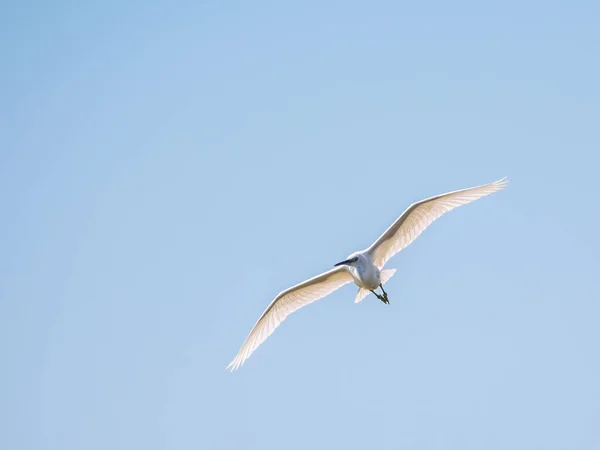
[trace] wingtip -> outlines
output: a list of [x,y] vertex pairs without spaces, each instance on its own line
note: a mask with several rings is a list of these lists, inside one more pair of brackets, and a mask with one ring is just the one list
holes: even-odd
[[239,359],[241,358],[237,357],[232,361],[231,361],[229,365],[226,368],[226,370],[228,370],[231,372],[233,372],[237,370],[243,365],[245,361]]
[[492,183],[491,184],[499,190],[503,189],[508,185],[510,181],[507,176],[504,177]]

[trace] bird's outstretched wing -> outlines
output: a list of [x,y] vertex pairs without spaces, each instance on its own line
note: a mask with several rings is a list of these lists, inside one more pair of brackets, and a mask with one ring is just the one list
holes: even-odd
[[234,359],[226,369],[237,370],[249,357],[256,348],[266,340],[288,315],[308,304],[327,296],[344,285],[353,281],[351,275],[342,267],[338,267],[298,284],[279,293],[263,313],[252,329],[243,345]]
[[381,269],[390,258],[413,242],[430,224],[447,212],[453,209],[505,188],[509,181],[504,178],[488,184],[447,193],[426,199],[411,205],[405,211],[368,249],[374,263]]

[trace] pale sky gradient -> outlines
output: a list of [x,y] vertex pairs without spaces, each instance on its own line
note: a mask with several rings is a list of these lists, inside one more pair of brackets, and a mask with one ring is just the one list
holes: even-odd
[[[600,164],[600,3],[593,1],[276,2],[45,2],[8,0],[0,6],[0,308],[0,448],[8,450],[363,449],[547,450],[600,449],[600,261],[598,168]],[[237,373],[225,371],[256,319],[277,292],[322,271],[373,241],[411,202],[447,191],[493,181],[506,175],[512,179],[508,189],[446,214],[388,265],[399,270],[388,285],[390,307],[371,297],[354,305],[355,287],[347,287],[289,317]]]

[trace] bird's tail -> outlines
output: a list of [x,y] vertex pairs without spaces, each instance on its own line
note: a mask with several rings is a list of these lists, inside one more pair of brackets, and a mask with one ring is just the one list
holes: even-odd
[[[380,271],[380,275],[381,285],[385,284],[395,273],[397,269],[385,269]],[[355,298],[355,303],[358,303],[364,299],[370,292],[369,290],[361,288],[360,287]]]

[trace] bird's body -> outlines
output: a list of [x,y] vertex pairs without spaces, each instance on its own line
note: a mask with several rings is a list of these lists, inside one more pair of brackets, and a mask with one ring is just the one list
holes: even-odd
[[373,263],[367,251],[363,251],[352,254],[348,257],[348,261],[357,256],[358,259],[356,263],[351,265],[345,265],[343,266],[349,273],[358,287],[369,291],[377,289],[381,283],[381,276],[379,268]]
[[[330,270],[283,291],[277,295],[255,324],[242,347],[228,367],[232,370],[239,368],[256,348],[270,335],[289,314],[304,306],[328,295],[346,284],[353,282],[359,287],[354,303],[360,302],[371,292],[384,303],[389,304],[388,296],[382,286],[395,274],[396,269],[382,269],[388,260],[411,243],[434,221],[446,212],[504,188],[507,184],[504,178],[493,183],[443,194],[412,204],[368,249],[351,254],[347,259],[337,264]],[[374,291],[381,289],[382,295]]]

